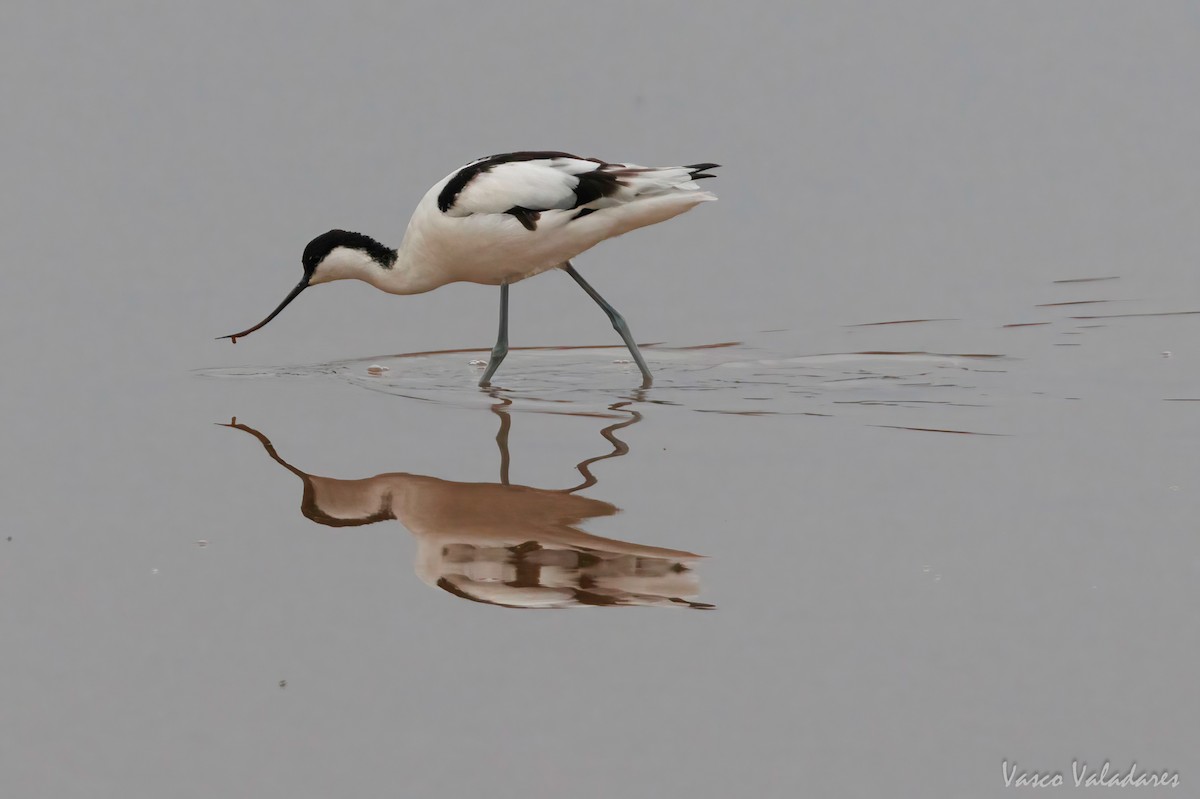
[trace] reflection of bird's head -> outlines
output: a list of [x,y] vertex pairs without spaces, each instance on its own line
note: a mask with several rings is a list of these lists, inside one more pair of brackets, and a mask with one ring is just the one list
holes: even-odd
[[[303,485],[301,511],[305,517],[316,523],[332,527],[362,526],[396,518],[392,505],[392,494],[388,492],[371,492],[370,481],[338,480],[301,474]],[[373,512],[365,513],[370,507],[372,493],[378,494],[374,499],[377,504]]]
[[310,475],[283,459],[269,439],[261,432],[244,424],[239,424],[235,418],[229,423],[220,425],[245,432],[257,439],[272,459],[301,479],[303,486],[301,509],[304,516],[319,524],[335,527],[358,526],[395,518],[392,507],[392,491],[390,486],[379,482],[376,478],[361,480],[341,480]]

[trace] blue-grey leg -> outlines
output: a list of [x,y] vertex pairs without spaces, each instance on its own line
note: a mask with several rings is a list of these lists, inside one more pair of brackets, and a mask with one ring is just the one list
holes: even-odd
[[575,269],[569,261],[564,263],[562,267],[605,312],[609,318],[614,328],[622,338],[643,376],[642,388],[647,388],[652,385],[653,379],[627,324],[623,318]]
[[482,388],[490,385],[490,380],[508,353],[508,296],[509,284],[505,283],[500,285],[501,291],[501,300],[498,337],[495,345],[492,350],[489,363],[479,383]]

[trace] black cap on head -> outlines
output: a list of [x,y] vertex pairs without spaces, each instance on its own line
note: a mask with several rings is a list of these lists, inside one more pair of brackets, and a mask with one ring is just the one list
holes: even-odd
[[337,229],[319,235],[307,244],[302,257],[302,264],[307,275],[311,275],[321,261],[331,252],[339,246],[363,251],[383,268],[390,269],[396,261],[397,252],[365,234]]

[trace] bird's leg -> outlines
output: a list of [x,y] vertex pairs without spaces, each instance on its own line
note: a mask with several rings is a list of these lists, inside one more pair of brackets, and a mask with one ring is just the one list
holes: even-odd
[[509,287],[507,283],[501,283],[501,299],[498,337],[495,345],[492,350],[489,363],[479,383],[482,388],[490,385],[490,380],[508,353],[508,295]]
[[624,319],[575,269],[568,260],[562,267],[605,312],[609,318],[614,328],[619,334],[628,348],[643,376],[642,388],[647,388],[652,385],[653,379],[627,324]]

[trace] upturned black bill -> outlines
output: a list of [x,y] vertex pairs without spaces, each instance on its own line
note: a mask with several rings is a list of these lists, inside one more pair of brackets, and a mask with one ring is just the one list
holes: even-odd
[[255,331],[263,327],[273,319],[309,285],[309,278],[306,276],[291,292],[274,311],[258,324],[244,331],[237,333],[219,337],[218,340],[227,338],[232,340],[235,344],[237,339],[246,336]]

